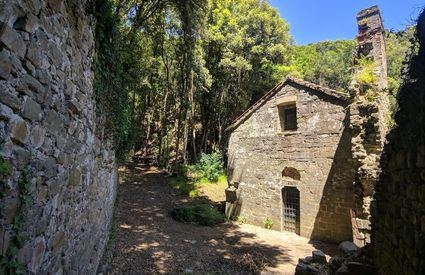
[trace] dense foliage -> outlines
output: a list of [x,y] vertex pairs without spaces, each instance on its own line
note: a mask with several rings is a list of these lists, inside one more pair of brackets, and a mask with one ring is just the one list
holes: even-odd
[[338,40],[336,41],[326,41],[303,46],[293,46],[291,54],[291,62],[288,71],[293,76],[325,86],[336,89],[347,91],[352,78],[352,69],[353,55],[355,48],[355,40]]
[[405,63],[409,60],[405,59],[410,56],[410,52],[414,38],[414,27],[409,27],[404,30],[396,32],[387,31],[386,34],[387,61],[388,65],[388,84],[391,94],[395,97],[402,83],[403,75],[404,75]]
[[170,1],[163,0],[151,1],[97,1],[94,9],[98,19],[97,32],[97,50],[95,87],[100,117],[104,126],[99,132],[113,136],[119,157],[131,149],[153,157],[158,164],[170,168],[172,163],[197,160],[201,154],[219,150],[222,143],[224,130],[233,118],[282,78],[284,74],[283,68],[288,64],[289,39],[288,26],[267,1],[250,0]]
[[[180,163],[197,162],[204,154],[222,150],[226,126],[251,104],[288,74],[346,92],[352,77],[352,56],[355,45],[355,40],[326,41],[304,46],[293,45],[287,24],[267,1],[251,0],[156,0],[106,1],[96,0],[93,10],[97,18],[96,40],[97,48],[95,79],[95,88],[100,124],[98,131],[101,137],[113,137],[118,157],[124,159],[126,151],[136,152],[152,158],[157,164],[170,169],[177,169]],[[409,46],[409,32],[388,33],[387,39],[390,89],[395,92],[401,80],[402,61]],[[215,178],[216,174],[205,176]]]
[[213,153],[209,154],[202,153],[200,159],[196,164],[195,166],[195,170],[200,178],[205,178],[210,181],[213,182],[217,182],[219,178],[219,177],[224,175],[223,164],[222,160],[221,155],[218,151]]

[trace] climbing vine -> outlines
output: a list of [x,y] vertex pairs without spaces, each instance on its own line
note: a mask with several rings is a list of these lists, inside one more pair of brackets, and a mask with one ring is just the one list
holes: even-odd
[[0,199],[2,199],[4,197],[5,193],[8,188],[6,181],[8,176],[9,176],[11,168],[10,169],[10,164],[0,156]]
[[94,90],[98,123],[98,135],[101,139],[108,138],[112,138],[116,155],[118,160],[123,160],[130,146],[129,141],[130,124],[128,108],[128,95],[123,78],[124,73],[120,56],[120,49],[122,38],[119,28],[120,24],[120,19],[113,11],[113,2],[109,0],[94,0],[90,11],[96,16],[96,29],[95,36],[96,46],[95,67]]
[[[28,201],[28,194],[31,186],[29,170],[25,168],[20,171],[20,175],[18,179],[17,184],[19,203],[19,210],[17,214],[14,218],[12,223],[7,229],[5,225],[0,229],[3,233],[3,240],[2,241],[3,247],[0,247],[0,274],[27,274],[27,269],[22,263],[18,261],[17,255],[19,250],[23,247],[27,239],[26,235],[23,228],[24,214],[24,210]],[[0,157],[0,181],[1,185],[0,200],[6,195],[7,186],[6,181],[11,174],[11,170],[9,162]],[[10,241],[7,248],[4,246],[8,235],[10,235]]]

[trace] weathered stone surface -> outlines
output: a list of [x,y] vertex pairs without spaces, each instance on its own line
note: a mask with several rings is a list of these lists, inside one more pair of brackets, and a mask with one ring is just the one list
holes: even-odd
[[16,110],[20,109],[21,105],[21,103],[19,99],[11,89],[5,85],[1,83],[0,84],[0,101],[11,108],[15,110]]
[[[41,83],[31,76],[26,74],[20,78],[18,83],[17,90],[26,94],[30,96],[32,96],[32,92],[34,92],[40,95],[44,95],[45,90]],[[43,98],[37,97],[41,100]]]
[[[425,60],[425,15],[423,11],[418,19],[417,34],[419,49],[413,56],[409,74],[406,79],[415,79],[413,83],[406,82],[398,93],[399,107],[395,117],[396,126],[387,136],[387,140],[384,150],[384,157],[381,161],[382,172],[375,187],[373,206],[372,233],[376,263],[378,274],[425,274],[424,256],[425,238],[425,203],[425,177],[420,176],[424,170],[423,166],[425,143],[424,137],[425,105],[425,96],[423,92],[425,75],[422,65]],[[354,268],[358,266],[354,265],[350,265]]]
[[312,261],[318,263],[325,263],[327,262],[326,257],[326,255],[320,250],[316,250],[312,252]]
[[[370,90],[376,97],[376,100],[371,101],[365,96],[365,92],[357,82],[357,78],[355,76],[349,92],[353,98],[353,102],[350,107],[350,121],[353,132],[352,143],[354,162],[353,162],[356,173],[354,184],[355,185],[356,201],[355,216],[362,220],[366,220],[370,219],[370,205],[371,197],[373,193],[374,185],[377,180],[380,169],[380,158],[388,129],[387,120],[388,113],[390,113],[388,95],[385,91],[387,87],[387,65],[385,41],[384,28],[380,12],[378,6],[373,6],[358,13],[357,18],[359,27],[358,42],[358,46],[355,55],[355,63],[361,58],[367,57],[375,62],[376,68],[374,71],[377,81],[377,85]],[[358,229],[359,232],[354,235],[354,243],[360,246],[364,245],[364,242],[370,243],[370,230],[365,224],[367,223],[360,222]],[[355,70],[354,75],[359,74]]]
[[51,178],[57,175],[57,164],[55,159],[51,157],[50,157],[46,159],[44,163],[44,168],[45,176],[49,178]]
[[19,146],[14,146],[13,149],[12,153],[13,157],[16,161],[17,166],[21,168],[20,169],[24,168],[30,163],[31,159],[31,152]]
[[0,79],[4,79],[7,80],[10,78],[11,74],[12,67],[11,60],[9,56],[5,50],[2,50],[0,53]]
[[32,34],[38,26],[38,19],[34,16],[31,14],[27,14],[26,16],[19,18],[18,19],[16,22],[14,26],[14,28],[20,30],[25,31]]
[[27,122],[20,117],[16,115],[10,119],[9,126],[10,136],[12,140],[16,142],[21,144],[25,144],[27,142],[29,135],[29,128]]
[[23,117],[28,119],[37,121],[41,119],[42,117],[42,110],[40,105],[36,102],[30,98],[27,98],[24,104],[22,114]]
[[0,255],[5,255],[8,250],[10,242],[10,235],[8,231],[4,229],[0,229]]
[[[86,0],[67,1],[11,0],[4,4],[0,4],[0,20],[8,21],[0,36],[0,154],[11,163],[13,175],[6,183],[10,189],[0,201],[0,228],[11,231],[11,225],[5,225],[23,210],[22,232],[27,238],[23,247],[17,252],[17,258],[28,274],[94,274],[105,246],[112,216],[117,176],[111,140],[98,141],[94,134],[97,124],[93,94],[93,84],[94,24],[93,18],[85,10]],[[23,168],[29,171],[29,190],[25,209],[18,208],[17,180]],[[7,248],[7,237],[3,237],[3,246]]]
[[2,30],[0,33],[0,42],[4,45],[9,49],[15,53],[21,58],[25,57],[26,49],[26,45],[23,39],[16,30],[15,30],[11,28],[6,24],[2,22],[0,22],[0,29]]
[[321,274],[319,270],[315,267],[311,265],[304,263],[298,263],[295,270],[295,275],[319,275]]
[[1,211],[3,219],[6,224],[10,224],[14,221],[13,220],[17,214],[20,206],[20,201],[18,196],[15,192],[12,196],[5,198],[4,207]]
[[40,236],[41,237],[37,237],[34,241],[34,249],[32,255],[31,261],[29,265],[29,270],[34,273],[37,273],[39,270],[43,260],[46,247],[46,243],[44,237]]
[[8,120],[14,116],[13,110],[7,106],[3,104],[0,103],[0,118],[7,120]]
[[39,148],[44,142],[45,134],[46,134],[44,129],[42,126],[38,125],[32,128],[30,140],[34,148]]
[[82,174],[81,169],[77,167],[73,167],[70,172],[69,177],[69,185],[74,186],[76,186],[81,185],[82,181]]
[[344,253],[344,254],[353,252],[358,251],[359,247],[353,243],[348,241],[343,241],[345,242],[341,242],[338,247],[341,252]]
[[60,248],[61,250],[64,244],[66,239],[65,238],[65,233],[64,231],[60,231],[56,233],[53,240],[52,247],[53,252],[55,253],[59,252]]

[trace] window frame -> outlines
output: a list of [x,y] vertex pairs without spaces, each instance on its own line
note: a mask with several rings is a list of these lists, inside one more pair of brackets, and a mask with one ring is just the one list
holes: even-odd
[[[297,114],[298,114],[296,102],[286,102],[283,104],[279,104],[277,105],[278,113],[279,125],[279,129],[281,133],[290,132],[296,132],[298,129],[298,119]],[[295,127],[288,128],[288,124],[290,124],[287,120],[287,111],[289,110],[293,110],[294,108],[295,117],[294,115],[295,122],[294,120]]]

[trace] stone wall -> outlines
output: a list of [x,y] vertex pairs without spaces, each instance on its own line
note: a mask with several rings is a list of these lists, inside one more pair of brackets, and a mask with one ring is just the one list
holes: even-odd
[[352,130],[352,147],[354,163],[354,167],[356,171],[355,178],[355,183],[356,205],[355,212],[357,225],[359,230],[359,234],[355,232],[354,240],[357,245],[363,245],[370,242],[370,203],[373,195],[374,185],[377,180],[380,170],[379,163],[387,131],[387,123],[389,111],[389,103],[386,89],[387,85],[387,69],[386,52],[384,34],[384,29],[380,12],[377,6],[373,6],[358,13],[357,18],[359,33],[357,37],[358,43],[355,54],[354,63],[357,63],[360,58],[367,58],[373,61],[376,65],[375,73],[378,81],[373,89],[373,96],[377,99],[371,99],[370,92],[364,91],[360,89],[355,76],[359,72],[354,72],[354,78],[350,91],[353,101],[350,107],[350,126]]
[[[114,201],[117,176],[113,151],[109,141],[101,141],[96,135],[95,105],[93,95],[94,20],[84,10],[86,0],[45,0],[0,0],[0,154],[11,166],[11,173],[0,187],[3,197],[0,201],[0,254],[9,260],[17,258],[30,274],[94,274],[107,239]],[[26,168],[29,172],[29,189],[27,195],[18,182]],[[16,245],[17,234],[25,236],[23,245]],[[16,254],[14,248],[20,249]]]
[[395,117],[397,127],[389,133],[382,160],[382,173],[375,189],[373,215],[373,242],[375,246],[377,266],[381,274],[425,274],[425,182],[425,69],[425,13],[421,13],[418,21],[417,34],[420,45],[419,53],[412,60],[410,71],[410,78],[406,79],[404,84],[398,96],[399,109]]
[[[300,192],[300,232],[302,236],[331,241],[352,240],[350,209],[354,206],[353,190],[354,172],[352,168],[350,135],[347,122],[346,102],[318,91],[287,80],[285,85],[281,86],[274,96],[267,100],[233,130],[230,136],[228,147],[228,178],[231,186],[227,193],[229,197],[236,186],[236,201],[227,204],[228,215],[237,214],[246,218],[248,223],[264,226],[263,221],[267,216],[274,221],[273,229],[282,230],[282,198],[281,191],[284,186],[295,186]],[[298,131],[281,132],[277,105],[286,98],[296,101],[298,126]],[[300,177],[285,176],[284,170],[296,171]]]

